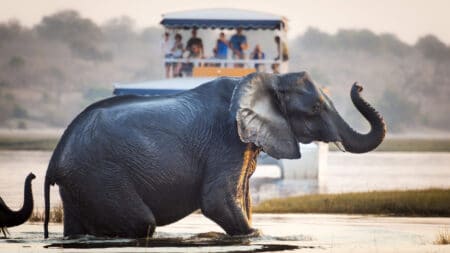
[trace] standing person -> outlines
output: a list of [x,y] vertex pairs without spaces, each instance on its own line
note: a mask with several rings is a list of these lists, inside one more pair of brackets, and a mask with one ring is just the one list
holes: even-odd
[[[176,59],[181,59],[183,55],[184,49],[182,41],[182,36],[178,33],[176,34],[175,35],[175,41],[171,50],[173,58]],[[177,77],[181,76],[181,62],[177,62],[173,63],[173,77]]]
[[196,45],[200,50],[200,57],[203,58],[204,56],[204,50],[202,40],[201,38],[197,37],[197,28],[193,28],[192,31],[192,36],[188,41],[186,45],[186,49],[189,53],[189,57],[188,55],[189,58],[191,54],[194,54],[193,49],[193,45]]
[[[173,57],[172,54],[173,41],[170,39],[170,35],[167,31],[166,33],[165,31],[163,40],[161,42],[161,50],[163,54],[165,59],[170,59]],[[168,62],[165,62],[165,74],[166,78],[170,78],[171,76],[171,69],[172,63]]]
[[[248,46],[246,36],[242,34],[242,28],[237,28],[237,32],[231,38],[229,43],[231,49],[233,53],[233,59],[244,59],[245,57],[244,51],[247,50]],[[243,64],[235,64],[235,67],[243,67]]]
[[218,39],[217,40],[215,50],[216,48],[216,58],[221,59],[227,59],[229,42],[226,40],[225,35],[223,32],[221,32]]
[[[255,60],[260,60],[265,59],[265,54],[262,50],[259,44],[257,44],[254,49],[250,56],[250,59]],[[264,64],[256,63],[254,65],[257,72],[261,72],[264,71]]]
[[282,42],[279,36],[275,36],[275,38],[274,39],[277,46],[277,51],[278,55],[275,59],[275,60],[279,60],[280,58],[280,52],[281,54],[281,59],[283,62],[288,61],[289,57],[288,53],[288,49],[286,44],[283,40]]
[[[288,50],[287,46],[285,42],[281,40],[279,36],[275,36],[275,38],[274,38],[277,48],[277,57],[273,60],[278,61],[280,60],[280,53],[282,62],[287,62],[289,58]],[[272,66],[273,73],[278,74],[280,73],[279,66],[280,68],[280,64],[278,63],[273,63]]]

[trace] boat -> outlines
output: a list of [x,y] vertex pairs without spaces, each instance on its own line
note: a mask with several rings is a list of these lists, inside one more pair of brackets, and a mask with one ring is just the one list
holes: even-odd
[[[114,83],[114,95],[136,94],[149,96],[175,94],[195,87],[221,76],[241,77],[256,71],[255,64],[265,65],[264,72],[274,72],[273,65],[277,66],[277,73],[285,73],[289,72],[287,59],[276,58],[268,59],[233,59],[229,56],[225,59],[205,58],[201,59],[171,58],[163,58],[160,64],[193,64],[192,76],[177,78],[169,78],[151,81],[132,83]],[[168,33],[174,34],[179,31],[192,29],[213,30],[232,30],[240,28],[247,32],[248,30],[273,33],[281,39],[278,55],[282,55],[283,47],[287,45],[287,18],[281,15],[247,10],[218,8],[220,9],[205,9],[175,12],[164,14],[160,23]],[[319,188],[319,179],[326,171],[328,148],[327,144],[317,142],[309,144],[300,144],[303,155],[302,159],[294,160],[276,160],[262,152],[258,160],[258,166],[276,166],[280,169],[279,180],[286,180],[305,181],[306,186],[301,190],[306,193],[316,192]],[[257,169],[255,174],[259,174]]]

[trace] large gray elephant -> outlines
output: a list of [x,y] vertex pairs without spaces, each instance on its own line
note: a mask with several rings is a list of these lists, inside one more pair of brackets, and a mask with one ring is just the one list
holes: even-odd
[[64,208],[64,236],[87,234],[102,236],[141,237],[151,236],[156,226],[161,226],[172,223],[188,215],[197,209],[220,226],[230,235],[247,235],[255,231],[251,226],[251,206],[249,192],[249,179],[255,168],[257,154],[262,151],[275,158],[297,159],[301,156],[298,143],[309,143],[313,141],[340,142],[347,151],[358,153],[371,151],[381,143],[385,135],[385,125],[381,116],[366,102],[360,97],[361,87],[355,84],[351,90],[351,98],[355,106],[370,123],[372,129],[366,134],[357,133],[342,119],[330,100],[313,82],[306,72],[281,75],[254,73],[242,78],[220,78],[176,95],[150,97],[129,95],[109,98],[91,105],[73,120],[64,133],[52,156],[45,179],[45,196],[46,202],[45,237],[48,237],[49,197],[50,184],[58,184]]

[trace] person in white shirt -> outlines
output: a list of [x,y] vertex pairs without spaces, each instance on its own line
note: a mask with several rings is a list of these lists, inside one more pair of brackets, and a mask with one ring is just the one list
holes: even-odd
[[[161,42],[161,50],[163,54],[165,59],[168,59],[173,58],[172,52],[173,42],[170,38],[170,35],[167,31],[166,33],[165,31],[163,40]],[[166,62],[165,65],[165,70],[166,78],[170,78],[171,76],[171,70],[172,64]]]

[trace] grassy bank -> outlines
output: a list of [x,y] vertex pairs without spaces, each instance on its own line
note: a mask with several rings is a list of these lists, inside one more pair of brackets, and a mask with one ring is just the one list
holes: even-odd
[[[396,216],[450,217],[450,189],[431,189],[427,190],[391,191],[380,191],[357,193],[331,194],[323,194],[277,199],[265,201],[253,208],[254,213],[319,213],[342,214],[366,214]],[[50,214],[50,222],[61,223],[64,217],[62,204],[52,208]],[[44,210],[39,209],[35,209],[29,221],[32,222],[44,222]],[[446,231],[439,234],[435,242],[448,242],[450,234]]]
[[[63,222],[63,218],[64,216],[62,204],[51,208],[50,212],[50,216],[49,221],[55,223],[61,223]],[[29,219],[30,222],[44,222],[45,215],[44,210],[39,209],[35,208],[37,209],[34,209],[32,214],[30,218]]]
[[346,214],[367,214],[397,216],[433,216],[450,217],[450,189],[431,189],[427,190],[391,191],[379,191],[359,193],[329,194],[323,194],[284,198],[265,201],[253,208],[254,212],[265,213],[323,213]]
[[[381,144],[375,151],[392,152],[450,152],[450,139],[437,139],[405,138],[389,138],[384,140]],[[330,151],[338,151],[337,147],[333,144],[329,144]]]
[[27,138],[17,137],[0,137],[0,150],[52,150],[55,148],[59,138],[33,138],[25,137]]
[[[375,151],[395,152],[399,151],[404,152],[450,152],[450,139],[425,139],[403,138],[395,138],[391,139],[386,139]],[[0,135],[0,150],[53,150],[58,142],[59,137],[39,136],[22,136]],[[338,151],[336,147],[333,144],[329,145],[331,151]]]

